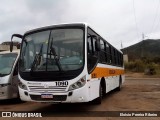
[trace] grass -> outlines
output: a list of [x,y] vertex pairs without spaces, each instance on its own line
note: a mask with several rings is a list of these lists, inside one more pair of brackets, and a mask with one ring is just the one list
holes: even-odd
[[149,75],[160,75],[160,64],[157,64],[153,62],[147,63],[146,63],[141,60],[135,60],[137,61],[133,61],[126,63],[125,64],[125,71],[128,72],[139,73]]

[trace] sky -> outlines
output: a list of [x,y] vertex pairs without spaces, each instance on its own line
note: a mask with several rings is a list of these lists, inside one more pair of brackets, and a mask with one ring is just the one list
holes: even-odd
[[6,41],[10,41],[11,35],[15,33],[23,34],[27,31],[36,28],[57,24],[63,23],[67,23],[86,22],[97,32],[105,39],[114,46],[120,49],[134,44],[138,42],[142,41],[142,34],[144,34],[144,39],[160,39],[160,0],[0,0],[0,43]]

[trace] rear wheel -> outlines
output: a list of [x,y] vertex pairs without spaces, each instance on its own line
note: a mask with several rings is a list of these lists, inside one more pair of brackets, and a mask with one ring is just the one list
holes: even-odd
[[122,87],[122,79],[120,75],[119,81],[119,85],[117,89],[119,91],[120,91]]

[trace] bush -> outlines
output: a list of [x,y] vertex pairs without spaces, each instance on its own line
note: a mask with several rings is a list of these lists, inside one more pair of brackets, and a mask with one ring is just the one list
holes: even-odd
[[140,60],[137,60],[135,61],[130,62],[126,63],[125,64],[126,71],[127,70],[134,72],[143,72],[145,67],[145,64]]
[[146,62],[143,60],[134,60],[136,61],[132,61],[124,64],[125,65],[125,69],[128,71],[137,72],[145,72],[143,73],[151,75],[156,74],[160,74],[160,64],[155,63],[150,61],[150,62],[146,60]]

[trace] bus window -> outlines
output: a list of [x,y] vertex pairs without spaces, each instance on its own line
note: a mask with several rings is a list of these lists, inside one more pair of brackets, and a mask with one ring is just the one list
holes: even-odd
[[109,65],[110,61],[110,52],[108,43],[105,43],[105,47],[106,57],[106,61]]
[[95,48],[96,40],[97,40],[95,36],[96,35],[93,35],[89,33],[88,35],[87,42],[88,57],[87,58],[88,60],[87,65],[89,74],[94,68],[98,60],[98,53]]
[[104,41],[102,40],[100,40],[100,46],[102,51],[104,51],[105,50]]
[[19,75],[18,74],[18,63],[17,61],[15,68],[14,69],[13,76]]
[[102,40],[100,40],[100,45],[101,49],[100,54],[100,62],[102,63],[106,63],[106,55],[104,41]]
[[114,53],[115,65],[117,65],[117,50],[114,49]]
[[98,56],[98,52],[97,52],[95,47],[96,41],[97,40],[94,36],[92,39],[94,39],[92,41],[93,45],[92,46],[93,50],[93,54],[96,56]]
[[93,54],[92,47],[91,37],[89,35],[87,42],[87,46],[88,54]]
[[109,64],[112,64],[113,63],[112,52],[111,46],[109,46],[109,50],[110,60]]
[[115,52],[113,46],[111,50],[113,51],[111,51],[112,53],[112,65],[115,65]]
[[7,54],[0,54],[0,64],[1,62],[0,67],[0,74],[2,75],[6,75],[10,74],[11,70],[12,70],[12,66],[13,66],[15,59],[16,61],[17,54],[16,53],[14,54],[9,53]]

